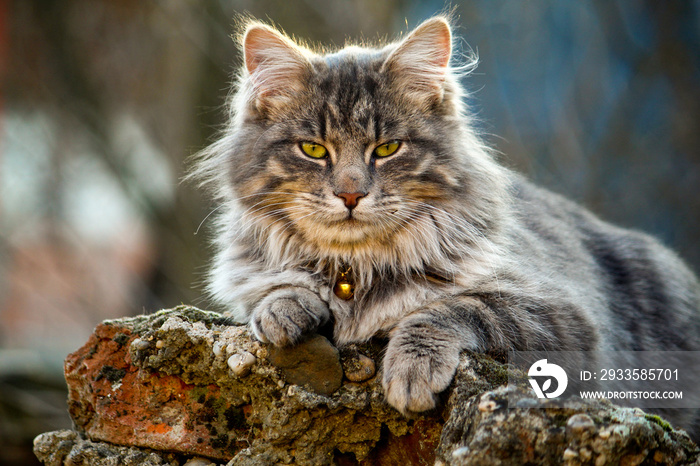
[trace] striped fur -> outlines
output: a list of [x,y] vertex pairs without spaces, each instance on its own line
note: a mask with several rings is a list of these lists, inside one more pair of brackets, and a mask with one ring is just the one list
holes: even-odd
[[[452,34],[445,17],[427,20],[404,39],[379,48],[352,46],[325,55],[302,47],[269,26],[250,22],[241,41],[246,63],[231,101],[231,119],[221,138],[204,152],[195,175],[212,188],[218,202],[217,255],[211,271],[209,292],[242,322],[250,322],[259,339],[278,345],[292,345],[324,324],[332,325],[336,344],[362,341],[379,334],[390,337],[382,368],[387,400],[402,412],[430,410],[436,403],[436,395],[451,383],[460,351],[550,350],[682,350],[699,349],[699,287],[696,278],[673,254],[649,237],[609,226],[576,205],[536,187],[497,164],[472,127],[458,81],[460,70],[450,66]],[[339,300],[331,291],[338,274],[350,265],[356,288],[353,301]],[[299,150],[302,140],[321,144],[328,149],[328,159],[312,159]],[[392,140],[402,141],[398,152],[384,159],[373,156],[374,147]],[[365,191],[352,212],[335,193]]]

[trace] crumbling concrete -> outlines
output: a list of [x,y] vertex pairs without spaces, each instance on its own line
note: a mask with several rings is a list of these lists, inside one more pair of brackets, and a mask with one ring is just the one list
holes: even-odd
[[408,420],[384,402],[378,369],[382,347],[377,344],[354,345],[339,351],[322,336],[315,336],[299,347],[278,350],[253,340],[246,327],[233,324],[226,316],[183,306],[151,315],[103,322],[84,346],[66,359],[65,374],[69,389],[69,410],[77,431],[60,431],[40,435],[35,441],[35,455],[47,465],[238,465],[291,464],[327,465],[496,464],[694,464],[700,453],[684,432],[674,430],[661,419],[634,409],[616,407],[603,401],[569,402],[560,407],[533,409],[535,401],[526,390],[505,386],[509,374],[505,366],[484,355],[464,354],[453,385],[443,395],[442,408]]

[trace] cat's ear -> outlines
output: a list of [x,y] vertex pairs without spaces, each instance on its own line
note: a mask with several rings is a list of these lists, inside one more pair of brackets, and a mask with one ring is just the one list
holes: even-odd
[[308,59],[306,50],[297,45],[283,34],[264,24],[254,23],[246,29],[243,38],[244,63],[251,82],[255,99],[258,104],[273,105],[281,103],[302,89],[305,76],[311,69],[311,64]]
[[435,17],[425,21],[409,34],[391,53],[383,65],[383,70],[393,75],[400,87],[418,98],[442,98],[444,85],[452,50],[452,36],[449,24],[444,17]]

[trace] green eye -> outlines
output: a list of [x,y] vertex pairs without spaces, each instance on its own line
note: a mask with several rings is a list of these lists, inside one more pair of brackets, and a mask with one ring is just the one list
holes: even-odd
[[399,148],[401,144],[399,141],[392,141],[381,145],[375,148],[374,153],[375,157],[387,157],[393,155]]
[[327,149],[322,145],[311,142],[302,142],[300,145],[302,151],[308,156],[313,158],[320,159],[326,157],[328,153]]

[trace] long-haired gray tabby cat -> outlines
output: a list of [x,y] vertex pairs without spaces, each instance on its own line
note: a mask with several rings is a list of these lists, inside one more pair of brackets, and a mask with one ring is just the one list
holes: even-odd
[[322,326],[331,324],[336,344],[363,341],[379,333],[390,338],[383,361],[382,380],[388,402],[402,412],[430,410],[453,377],[461,350],[491,351],[520,350],[700,350],[700,289],[697,279],[674,254],[648,236],[610,226],[575,204],[532,185],[498,164],[470,125],[456,71],[450,67],[452,33],[445,17],[428,19],[401,41],[377,48],[350,46],[334,53],[316,53],[296,43],[271,27],[251,21],[241,39],[245,64],[230,109],[230,122],[221,139],[206,150],[197,173],[215,186],[220,211],[217,240],[218,251],[210,278],[210,292],[242,321],[249,322],[259,340],[280,346],[293,345]]

